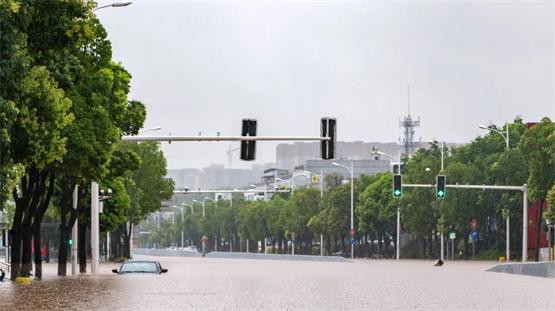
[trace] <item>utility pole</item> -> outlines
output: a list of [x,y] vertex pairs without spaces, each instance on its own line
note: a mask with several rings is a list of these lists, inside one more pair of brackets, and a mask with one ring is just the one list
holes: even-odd
[[[320,174],[320,187],[321,203],[323,199],[323,190],[324,192],[323,186],[324,180],[323,169],[321,169]],[[323,239],[323,235],[321,232],[320,237],[320,255],[323,256],[324,244]]]

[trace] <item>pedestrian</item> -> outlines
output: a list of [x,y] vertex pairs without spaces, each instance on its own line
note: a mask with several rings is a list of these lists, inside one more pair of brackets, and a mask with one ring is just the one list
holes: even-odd
[[206,243],[208,240],[208,239],[204,234],[201,239],[202,251],[202,257],[205,257],[206,253]]

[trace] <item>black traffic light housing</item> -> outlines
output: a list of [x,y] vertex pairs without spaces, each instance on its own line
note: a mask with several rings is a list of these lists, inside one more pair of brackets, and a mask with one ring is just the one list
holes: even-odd
[[400,174],[394,174],[393,177],[393,196],[396,197],[401,197],[402,195],[402,175]]
[[436,178],[436,197],[439,198],[444,198],[446,193],[445,189],[446,181],[446,176],[444,175],[437,175]]
[[335,158],[336,134],[336,118],[322,117],[321,120],[321,137],[326,138],[331,138],[328,140],[321,140],[321,155],[322,159],[327,160]]
[[[251,161],[255,159],[256,145],[256,141],[241,141],[241,154],[240,156],[241,160]],[[257,135],[257,119],[242,119],[242,136],[248,137],[252,137]]]

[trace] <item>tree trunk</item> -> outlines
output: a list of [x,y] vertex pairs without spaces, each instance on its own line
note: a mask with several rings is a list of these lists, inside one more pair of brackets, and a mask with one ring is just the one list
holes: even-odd
[[59,203],[60,211],[60,237],[58,253],[58,276],[65,276],[67,273],[66,268],[67,264],[68,250],[68,244],[69,234],[77,218],[79,208],[73,209],[73,193],[76,184],[72,178],[62,178],[59,183],[60,185]]
[[[33,216],[33,221],[31,226],[32,230],[32,234],[34,242],[34,251],[35,273],[35,278],[39,280],[42,278],[42,252],[41,248],[42,244],[41,235],[41,226],[42,220],[47,209],[50,203],[51,197],[54,191],[55,187],[55,176],[53,172],[44,172],[41,176],[41,182],[40,180],[39,190],[42,195],[46,189],[46,193],[38,205]],[[46,188],[46,182],[47,178],[49,182],[48,188]]]
[[42,266],[41,235],[41,223],[39,222],[34,225],[33,227],[33,233],[34,251],[35,273],[35,278],[39,280],[42,278]]
[[131,258],[130,251],[130,239],[132,227],[132,224],[129,225],[129,229],[127,228],[127,224],[122,224],[124,230],[122,230],[123,250],[123,257],[129,259]]
[[29,224],[25,224],[22,233],[22,247],[21,270],[21,276],[27,277],[31,275],[32,267],[32,229]]
[[[19,188],[12,191],[12,195],[16,205],[11,231],[13,240],[12,243],[12,255],[11,274],[12,280],[19,276],[29,276],[32,268],[32,251],[33,219],[40,222],[43,214],[36,212],[42,208],[46,209],[50,200],[50,196],[45,194],[45,186],[48,175],[48,171],[38,171],[36,168],[32,167],[27,170],[25,175],[21,178]],[[22,197],[18,196],[21,192]]]
[[69,233],[66,225],[61,224],[60,227],[60,234],[58,254],[58,276],[66,276],[67,272],[66,269],[67,263],[68,243],[68,239]]
[[11,252],[11,266],[10,268],[12,281],[15,281],[16,277],[19,277],[21,272],[21,250],[22,240],[18,229],[12,228],[10,231],[10,240],[12,249]]
[[375,234],[372,232],[370,235],[370,256],[372,257],[375,253],[375,245],[374,247]]
[[382,239],[383,237],[381,233],[378,233],[378,248],[379,254],[383,256],[383,243]]
[[341,249],[342,253],[346,253],[347,252],[346,248],[345,237],[344,235],[341,235]]
[[469,255],[468,238],[469,237],[463,237],[464,241],[464,246],[465,260],[468,260]]
[[77,240],[78,246],[79,268],[80,273],[86,273],[87,268],[87,264],[86,239],[87,225],[85,224],[78,223],[78,242]]
[[541,200],[540,202],[540,206],[537,210],[536,217],[536,228],[535,245],[536,243],[535,252],[535,261],[539,261],[540,246],[541,228],[542,213],[544,205],[545,200]]

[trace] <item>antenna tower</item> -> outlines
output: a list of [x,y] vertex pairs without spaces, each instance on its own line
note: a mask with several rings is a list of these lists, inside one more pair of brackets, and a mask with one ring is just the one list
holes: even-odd
[[404,154],[409,157],[413,152],[413,151],[416,146],[416,142],[414,141],[415,127],[420,127],[420,116],[417,121],[411,117],[410,110],[410,86],[408,86],[407,102],[408,104],[408,114],[403,120],[399,122],[400,127],[404,128],[404,137],[402,141],[404,149]]

